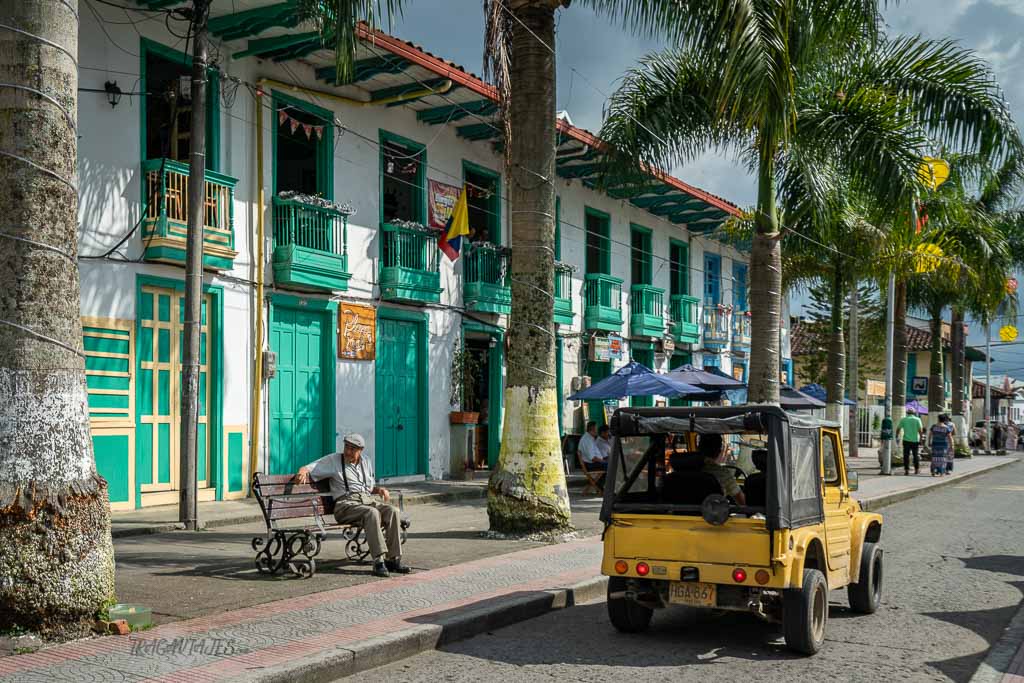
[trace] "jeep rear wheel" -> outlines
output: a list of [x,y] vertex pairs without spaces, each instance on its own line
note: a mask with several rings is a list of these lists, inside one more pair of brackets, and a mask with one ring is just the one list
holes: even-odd
[[612,624],[618,631],[626,633],[636,633],[644,631],[649,627],[653,614],[653,610],[621,595],[627,588],[626,578],[618,577],[611,577],[608,582],[607,595],[607,607],[609,618]]
[[817,653],[823,644],[828,617],[828,587],[824,576],[818,569],[804,569],[802,588],[785,590],[783,597],[784,608],[783,625],[786,644],[792,650],[809,655]]
[[848,597],[851,608],[854,612],[865,614],[871,614],[876,612],[880,605],[882,587],[883,571],[882,551],[875,542],[863,542],[859,573],[859,582],[848,585]]

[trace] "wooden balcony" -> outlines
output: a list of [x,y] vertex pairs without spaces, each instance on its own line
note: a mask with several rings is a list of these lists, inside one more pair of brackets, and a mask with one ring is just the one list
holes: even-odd
[[440,299],[439,251],[437,246],[438,232],[421,226],[386,224],[381,229],[381,251],[380,284],[382,299],[412,303],[438,303]]
[[635,284],[631,286],[630,330],[633,337],[663,337],[665,332],[664,303],[664,290],[649,285]]
[[333,208],[308,204],[292,199],[273,197],[273,267],[275,284],[291,288],[336,291],[347,290],[351,274],[348,269],[347,236],[347,216]]
[[584,318],[586,330],[600,330],[614,332],[621,332],[623,321],[622,314],[621,291],[622,279],[599,273],[588,273],[585,277],[585,286],[584,293],[585,303]]
[[699,299],[688,295],[676,295],[671,298],[670,306],[671,326],[671,332],[677,342],[682,343],[695,344],[700,342],[701,334],[698,313]]
[[732,318],[732,339],[734,349],[746,350],[750,348],[751,342],[751,316],[749,311],[734,311]]
[[561,325],[572,325],[574,319],[572,289],[572,280],[573,266],[555,261],[554,270],[554,322]]
[[[142,163],[146,198],[142,232],[145,260],[181,265],[185,265],[189,192],[189,169],[186,164],[170,159],[150,159]],[[205,185],[203,217],[203,265],[205,269],[223,271],[230,270],[237,253],[234,249],[233,214],[233,192],[237,179],[207,169],[205,176]]]
[[726,307],[720,304],[705,304],[703,313],[704,331],[704,345],[710,347],[721,347],[728,344],[731,336],[730,319],[730,312]]
[[511,290],[508,279],[508,253],[506,249],[492,244],[480,244],[468,243],[465,248],[463,267],[463,291],[465,307],[469,310],[488,313],[511,314]]

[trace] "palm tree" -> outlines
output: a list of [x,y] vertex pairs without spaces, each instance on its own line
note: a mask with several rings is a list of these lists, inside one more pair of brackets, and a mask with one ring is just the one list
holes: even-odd
[[77,262],[77,217],[76,160],[78,19],[71,4],[36,0],[0,0],[0,17],[16,31],[4,34],[5,48],[0,51],[0,80],[13,90],[0,101],[0,175],[6,183],[0,196],[0,328],[0,632],[16,626],[59,638],[83,635],[114,592],[114,565],[106,482],[96,473],[87,412]]
[[[758,178],[756,228],[751,259],[752,337],[769,341],[751,349],[749,397],[752,402],[778,402],[778,339],[781,282],[779,193],[780,171],[788,166],[799,169],[806,187],[825,197],[833,168],[856,182],[882,207],[908,206],[916,186],[915,170],[923,153],[938,143],[994,154],[1019,144],[1019,135],[987,66],[971,53],[950,42],[936,42],[915,38],[887,39],[879,33],[878,2],[795,0],[783,3],[718,3],[719,11],[697,12],[690,28],[671,49],[644,58],[640,67],[628,73],[610,103],[602,136],[632,161],[666,166],[686,162],[709,147],[737,149]],[[823,159],[836,159],[836,165],[818,163]]]
[[[504,424],[499,461],[489,483],[488,513],[492,530],[509,533],[566,529],[571,523],[557,423],[555,333],[553,321],[556,117],[555,112],[555,11],[569,5],[571,0],[482,0],[486,19],[485,70],[497,85],[505,118],[507,196],[511,207],[510,224],[512,302]],[[350,81],[357,44],[357,22],[397,15],[414,0],[299,0],[300,15],[315,19],[336,50],[338,82]],[[695,19],[674,0],[581,0],[577,2],[640,32],[658,32],[671,38],[680,35]],[[716,3],[705,0],[689,3],[691,8],[714,7]]]

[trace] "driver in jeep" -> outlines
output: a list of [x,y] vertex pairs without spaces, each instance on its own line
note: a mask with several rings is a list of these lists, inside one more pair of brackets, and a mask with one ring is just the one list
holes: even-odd
[[736,479],[734,470],[730,467],[723,464],[728,455],[722,435],[718,434],[705,434],[700,437],[697,449],[698,453],[705,459],[702,471],[712,475],[718,482],[723,492],[741,506],[746,505],[746,498]]

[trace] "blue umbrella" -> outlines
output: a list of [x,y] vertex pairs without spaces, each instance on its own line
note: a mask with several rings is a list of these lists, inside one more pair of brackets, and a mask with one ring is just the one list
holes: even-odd
[[788,385],[782,385],[779,390],[780,402],[781,407],[788,410],[813,409],[826,407],[825,403],[807,394],[801,392]]
[[722,390],[747,388],[744,383],[718,370],[712,366],[703,369],[687,364],[674,369],[668,373],[668,377],[684,382],[703,389]]
[[[804,394],[823,402],[827,402],[827,391],[825,387],[819,383],[813,383],[802,387],[799,391]],[[847,398],[843,398],[843,405],[854,405],[854,402]]]
[[658,395],[676,398],[705,398],[710,394],[697,387],[670,377],[669,375],[656,373],[640,363],[631,362],[613,374],[584,389],[569,397],[569,400],[597,400],[618,399],[629,396],[649,396]]

